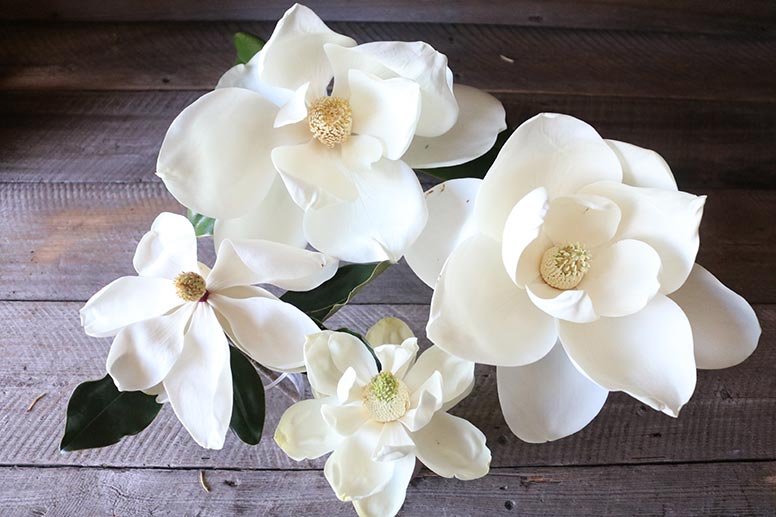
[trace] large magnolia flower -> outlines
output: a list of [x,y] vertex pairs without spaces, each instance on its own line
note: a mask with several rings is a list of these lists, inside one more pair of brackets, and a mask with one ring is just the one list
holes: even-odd
[[388,516],[397,514],[404,501],[407,487],[415,468],[416,458],[439,475],[467,480],[482,477],[488,472],[491,456],[482,433],[466,420],[450,415],[446,412],[471,391],[474,381],[474,364],[452,356],[434,346],[416,358],[418,345],[409,328],[399,320],[388,318],[376,323],[366,337],[382,367],[378,370],[374,357],[359,339],[349,334],[327,331],[310,336],[305,346],[305,358],[308,376],[315,398],[297,403],[286,411],[279,422],[275,435],[276,442],[293,459],[317,458],[334,450],[325,465],[324,474],[337,495],[342,501],[351,501],[360,516]]
[[197,243],[193,227],[184,216],[162,212],[138,244],[133,263],[138,275],[119,278],[96,293],[80,311],[82,324],[87,334],[94,337],[115,336],[107,360],[107,369],[120,391],[144,391],[158,396],[156,400],[170,402],[175,413],[197,443],[204,447],[218,449],[222,448],[231,416],[233,396],[227,335],[237,347],[264,366],[279,371],[301,371],[304,367],[303,347],[306,335],[318,330],[316,324],[298,309],[279,300],[267,291],[249,284],[272,284],[286,289],[308,290],[330,278],[337,269],[337,262],[321,254],[267,241],[222,242],[213,271],[197,261]]
[[423,228],[427,216],[422,190],[411,167],[437,167],[463,163],[484,154],[494,143],[497,133],[506,127],[503,107],[494,97],[473,88],[454,85],[446,57],[424,42],[375,42],[356,46],[355,40],[331,31],[310,9],[297,4],[287,11],[264,47],[247,65],[237,65],[222,77],[216,90],[201,97],[178,116],[169,129],[159,154],[157,172],[173,195],[188,208],[217,219],[216,240],[254,238],[276,240],[303,247],[308,242],[325,253],[353,262],[398,260]]
[[527,441],[538,442],[561,438],[582,429],[600,411],[609,391],[623,391],[658,410],[675,417],[694,392],[697,368],[722,368],[735,365],[753,353],[761,332],[752,307],[694,262],[699,246],[698,230],[705,198],[679,192],[669,167],[657,153],[625,143],[602,139],[590,125],[566,115],[541,114],[520,126],[510,138],[484,180],[452,180],[428,192],[429,225],[407,255],[408,262],[425,282],[435,287],[427,336],[448,352],[470,360],[498,366],[498,390],[503,413],[514,434]]

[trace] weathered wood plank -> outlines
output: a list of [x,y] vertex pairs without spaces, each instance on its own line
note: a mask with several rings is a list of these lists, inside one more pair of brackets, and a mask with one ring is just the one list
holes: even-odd
[[[776,76],[771,68],[776,56],[776,38],[768,36],[715,37],[693,34],[668,35],[657,33],[575,30],[555,30],[485,25],[396,24],[376,23],[334,24],[334,28],[362,42],[377,40],[425,40],[447,55],[459,82],[496,91],[554,94],[571,94],[775,102]],[[0,89],[210,89],[235,58],[230,36],[239,29],[268,37],[275,24],[263,23],[103,24],[4,24],[0,38]]]
[[[306,4],[327,20],[370,22],[378,21],[395,22],[478,23],[567,28],[684,31],[711,33],[772,34],[776,16],[772,5],[766,0],[752,0],[742,3],[694,1],[678,3],[667,0],[603,0],[582,3],[572,0],[503,0],[484,3],[473,0],[451,0],[442,4],[432,0],[367,1],[356,4],[345,0],[307,0]],[[36,20],[141,21],[176,20],[277,20],[291,3],[285,0],[270,0],[258,3],[247,0],[223,0],[217,4],[203,0],[170,1],[162,3],[149,0],[102,2],[95,0],[68,2],[60,0],[47,0],[34,3],[11,0],[0,13],[1,20],[31,19]]]
[[[0,277],[0,300],[85,300],[107,283],[122,275],[133,274],[131,260],[137,242],[160,211],[180,212],[181,208],[159,182],[135,184],[68,183],[64,184],[0,183],[0,213],[4,223],[0,228],[0,242],[3,258],[3,273]],[[776,301],[776,273],[772,266],[776,261],[776,227],[770,223],[776,208],[776,190],[706,190],[696,189],[697,193],[708,193],[709,197],[701,230],[701,248],[698,261],[717,275],[723,282],[755,303],[770,303]],[[357,303],[429,303],[431,291],[418,280],[405,264],[391,268],[358,296]],[[201,244],[201,261],[212,264],[213,250],[208,240]]]
[[[402,515],[488,516],[505,514],[563,516],[595,515],[599,516],[696,515],[771,515],[776,504],[776,462],[716,463],[695,465],[493,469],[487,477],[468,482],[438,477],[424,470],[410,483]],[[354,515],[351,504],[338,501],[321,472],[257,472],[222,470],[206,471],[206,479],[211,491],[207,494],[200,486],[197,472],[188,470],[160,470],[73,468],[24,468],[0,468],[0,483],[7,489],[0,492],[0,506],[8,516],[49,515],[119,515],[127,517],[155,514],[194,515]]]
[[[0,97],[0,181],[50,182],[117,182],[154,181],[156,156],[167,128],[177,114],[204,92],[5,92]],[[729,187],[772,188],[776,181],[776,103],[711,102],[572,95],[502,93],[496,94],[506,105],[508,121],[512,127],[542,111],[568,113],[588,121],[605,137],[630,142],[659,151],[672,167],[683,189]]]
[[[77,313],[80,303],[40,302],[0,302],[0,326],[3,330],[2,347],[6,360],[0,363],[0,465],[59,465],[271,469],[321,468],[323,461],[295,463],[284,456],[270,439],[281,413],[292,401],[275,389],[268,393],[268,419],[263,440],[258,447],[246,447],[230,435],[222,451],[210,451],[199,448],[181,427],[168,407],[145,432],[106,449],[59,455],[57,448],[64,425],[65,407],[71,391],[82,380],[101,377],[110,340],[88,338],[80,329]],[[478,367],[476,391],[453,411],[471,420],[486,434],[495,466],[578,465],[733,460],[773,460],[776,449],[776,377],[772,374],[776,360],[776,305],[756,307],[765,333],[754,356],[738,367],[725,370],[700,372],[696,393],[677,420],[651,410],[623,394],[612,394],[600,415],[584,431],[566,439],[542,445],[525,444],[510,433],[498,409],[494,368]],[[381,317],[394,316],[404,319],[422,338],[429,308],[421,305],[361,305],[344,308],[331,322],[332,327],[346,326],[363,332]],[[25,412],[30,402],[41,393],[48,393],[30,412]]]

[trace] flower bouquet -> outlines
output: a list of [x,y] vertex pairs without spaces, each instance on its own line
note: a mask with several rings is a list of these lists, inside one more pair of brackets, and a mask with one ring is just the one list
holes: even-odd
[[[266,43],[244,32],[235,35],[238,63],[223,74],[214,90],[196,100],[174,119],[160,147],[156,173],[188,214],[161,213],[137,245],[133,263],[137,275],[119,278],[95,294],[81,310],[81,322],[88,336],[113,338],[103,379],[80,384],[70,397],[62,451],[108,446],[144,430],[167,403],[195,442],[204,448],[222,449],[229,428],[247,445],[263,439],[265,391],[287,378],[308,398],[292,405],[281,417],[273,439],[295,461],[328,455],[323,473],[338,498],[352,502],[358,515],[395,515],[419,462],[440,476],[469,480],[487,475],[491,457],[483,434],[462,416],[447,413],[473,391],[475,363],[497,366],[498,401],[511,432],[528,443],[556,440],[581,430],[600,412],[610,391],[622,391],[675,418],[694,392],[697,368],[725,368],[742,362],[757,346],[761,328],[750,305],[695,262],[705,198],[679,191],[668,164],[656,152],[600,136],[589,124],[568,115],[543,113],[523,122],[503,139],[497,135],[507,128],[504,108],[492,95],[454,82],[446,57],[424,42],[380,41],[360,44],[331,30],[310,9],[297,4],[287,11]],[[431,344],[422,351],[410,327],[387,314],[363,335],[358,330],[329,328],[326,321],[377,276],[404,257],[415,274],[434,290],[426,332]],[[197,261],[198,240],[211,236],[217,257],[212,267]],[[424,193],[417,172],[444,180]]]

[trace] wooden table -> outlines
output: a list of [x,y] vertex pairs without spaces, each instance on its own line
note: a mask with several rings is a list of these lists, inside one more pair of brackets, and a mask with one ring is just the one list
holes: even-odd
[[[539,111],[565,111],[591,122],[604,135],[656,149],[670,162],[682,189],[708,195],[699,261],[754,304],[764,329],[758,352],[737,369],[700,372],[696,394],[677,420],[656,412],[622,394],[612,394],[600,416],[581,433],[546,445],[525,445],[510,433],[498,410],[493,368],[478,368],[477,392],[456,410],[484,430],[493,453],[491,474],[474,482],[442,479],[424,470],[410,485],[404,515],[508,515],[775,514],[776,506],[776,202],[776,4],[772,2],[721,2],[652,0],[440,2],[417,0],[355,2],[309,2],[334,28],[363,42],[379,39],[426,40],[448,56],[457,81],[487,89],[504,101],[511,128]],[[162,136],[176,114],[211,87],[234,59],[230,35],[240,29],[266,38],[287,4],[277,1],[138,0],[133,2],[0,1],[0,270],[0,515],[352,515],[351,506],[338,502],[321,474],[322,461],[293,462],[270,439],[278,417],[291,401],[277,389],[269,393],[266,435],[259,447],[247,447],[230,435],[221,452],[198,448],[166,407],[147,431],[108,449],[66,454],[58,453],[67,399],[76,383],[103,375],[109,340],[87,338],[80,329],[77,311],[89,296],[114,278],[131,272],[131,258],[136,242],[160,210],[181,211],[152,173]],[[402,263],[390,270],[337,317],[337,322],[362,331],[386,314],[404,318],[422,336],[431,294]],[[199,472],[203,470],[210,493],[200,487]],[[30,401],[45,393],[29,412]]]

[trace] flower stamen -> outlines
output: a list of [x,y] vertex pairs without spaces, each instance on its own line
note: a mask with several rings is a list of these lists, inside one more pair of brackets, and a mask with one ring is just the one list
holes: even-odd
[[199,301],[207,296],[207,292],[205,279],[197,273],[193,272],[182,272],[175,278],[174,283],[177,295],[182,299],[189,302]]
[[547,284],[557,289],[566,290],[576,288],[590,269],[591,253],[582,243],[571,243],[563,246],[554,246],[546,251],[543,255],[540,267],[540,275]]
[[310,131],[316,139],[331,149],[337,144],[345,143],[352,131],[352,111],[348,100],[338,97],[326,96],[317,99],[310,104],[308,111],[308,119]]
[[405,414],[409,408],[410,402],[410,397],[408,389],[404,383],[389,372],[385,371],[373,377],[369,384],[363,388],[363,403],[373,419],[379,422],[388,422],[396,420]]

